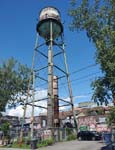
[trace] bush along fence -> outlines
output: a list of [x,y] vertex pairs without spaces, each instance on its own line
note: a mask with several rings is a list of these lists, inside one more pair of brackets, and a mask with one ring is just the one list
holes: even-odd
[[[46,129],[47,128],[43,129],[34,130],[33,138],[35,143],[33,144],[37,146],[35,147],[40,147],[44,146],[51,145],[56,142],[62,141],[66,141],[75,140],[76,138],[76,130],[73,128],[58,128]],[[28,148],[31,146],[32,139],[30,135],[31,135],[30,130],[24,130],[23,132],[23,136],[21,144],[19,141],[20,141],[20,134],[19,132],[15,132],[15,133],[12,132],[9,134],[10,138],[10,142],[9,139],[7,141],[6,139],[4,144],[4,142],[5,141],[1,139],[1,145],[5,145],[13,147]]]

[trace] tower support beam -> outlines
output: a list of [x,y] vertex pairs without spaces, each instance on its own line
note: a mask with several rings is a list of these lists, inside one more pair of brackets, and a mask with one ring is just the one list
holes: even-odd
[[53,99],[54,101],[53,94],[53,52],[52,47],[53,49],[53,44],[52,29],[52,21],[50,21],[50,42],[48,50],[48,101],[47,106],[48,104],[47,108],[48,106],[47,113],[47,124],[48,128],[50,128],[54,127],[54,121],[53,123],[54,118],[53,113],[54,115],[53,108]]

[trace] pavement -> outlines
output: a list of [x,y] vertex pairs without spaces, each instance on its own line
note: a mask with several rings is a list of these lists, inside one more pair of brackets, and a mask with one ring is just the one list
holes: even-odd
[[[100,150],[102,146],[103,148],[104,144],[104,143],[100,141],[81,141],[73,140],[75,141],[61,142],[55,143],[54,145],[41,148],[36,149],[38,150]],[[27,150],[29,149],[25,149],[11,148],[0,148],[0,150]]]

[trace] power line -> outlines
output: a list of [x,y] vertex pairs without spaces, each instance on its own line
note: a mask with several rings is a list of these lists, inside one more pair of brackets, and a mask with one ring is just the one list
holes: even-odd
[[83,93],[76,96],[73,96],[74,99],[77,98],[83,97],[93,94],[93,92],[88,92],[90,93]]
[[[92,76],[97,74],[101,72],[99,71],[97,72],[96,72],[89,74],[85,76],[83,76],[79,78],[71,80],[71,83],[76,81],[79,80],[86,79]],[[58,87],[66,85],[68,83],[66,82],[62,82],[58,85],[60,86]],[[46,85],[46,83],[42,84],[40,84],[39,87],[42,86]],[[98,76],[93,77],[96,78]],[[84,82],[80,82],[78,83],[82,83]],[[90,80],[92,78],[88,79]],[[86,80],[86,81],[87,81],[88,80]]]
[[70,73],[71,74],[69,75],[74,74],[78,72],[80,72],[93,67],[97,66],[97,64],[92,64],[87,66],[86,66],[78,70],[76,70]]
[[[96,72],[95,72],[91,74],[89,74],[85,76],[75,79],[71,80],[71,83],[78,80],[85,79],[94,75],[100,73],[100,71]],[[63,84],[61,85],[68,84],[64,82],[60,84]]]
[[[78,70],[76,70],[70,73],[69,75],[72,75],[78,72],[84,71],[85,70],[96,66],[98,64],[93,64],[86,66]],[[39,86],[47,85],[46,84],[46,83],[44,83]],[[74,80],[80,80],[81,80],[81,78],[77,79]],[[71,81],[72,83],[73,81],[73,80]],[[67,83],[62,83],[65,84]],[[83,76],[83,78],[84,78],[84,77]]]
[[[95,76],[94,78],[90,78],[82,81],[81,83],[81,81],[76,83],[78,84],[76,85],[82,84],[83,84],[83,83],[91,80],[95,80],[93,79],[97,77]],[[76,84],[75,82],[73,83],[72,84],[72,85]]]

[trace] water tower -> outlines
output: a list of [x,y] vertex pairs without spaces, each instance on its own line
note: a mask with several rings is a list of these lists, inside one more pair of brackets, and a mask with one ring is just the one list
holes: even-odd
[[[36,28],[37,32],[36,44],[35,45],[33,58],[32,67],[33,72],[34,70],[35,76],[35,80],[38,78],[47,84],[47,97],[45,98],[36,100],[37,102],[46,100],[47,102],[47,109],[46,107],[47,112],[47,126],[48,128],[52,128],[56,126],[60,127],[59,114],[60,108],[63,107],[70,106],[71,108],[72,115],[74,119],[75,127],[76,125],[76,120],[75,116],[74,109],[73,99],[71,86],[68,68],[65,50],[64,38],[63,29],[63,25],[61,21],[61,16],[59,10],[53,7],[44,7],[40,12],[39,16],[39,20]],[[60,96],[59,92],[61,91],[59,85],[61,79],[62,81],[63,77],[65,81],[66,79],[67,85],[68,94],[69,99],[68,101],[61,97]],[[63,58],[62,62],[64,67],[63,68],[60,62],[60,56],[64,57]],[[40,58],[42,62],[40,67],[38,68],[39,62],[40,64]],[[65,89],[63,83],[61,89]],[[36,107],[34,104],[35,100],[31,105]],[[57,64],[55,63],[57,60],[58,56],[58,60]],[[39,54],[39,56],[37,59],[37,54]],[[35,62],[37,62],[37,65],[35,65]],[[40,86],[40,84],[38,81],[38,85]],[[41,107],[41,106],[38,105],[37,107]],[[48,49],[45,51],[46,47]],[[42,51],[42,47],[44,47],[43,49]],[[41,108],[45,109],[45,107]]]
[[39,23],[37,25],[37,31],[41,37],[42,37],[47,41],[45,42],[49,45],[54,43],[52,42],[57,38],[62,35],[63,31],[63,26],[61,22],[60,12],[55,8],[53,7],[47,7],[43,9],[42,9],[40,13],[39,19]]
[[41,10],[39,18],[39,23],[37,25],[37,31],[41,37],[43,37],[48,45],[49,46],[48,51],[48,95],[47,112],[47,123],[48,127],[53,127],[54,125],[54,108],[54,102],[53,85],[53,74],[54,76],[53,69],[53,46],[55,43],[55,39],[62,35],[63,31],[63,27],[61,22],[60,13],[56,8],[52,7],[47,7]]

